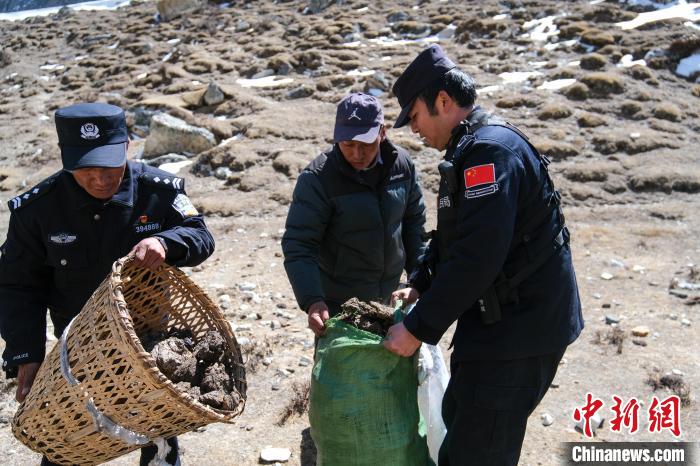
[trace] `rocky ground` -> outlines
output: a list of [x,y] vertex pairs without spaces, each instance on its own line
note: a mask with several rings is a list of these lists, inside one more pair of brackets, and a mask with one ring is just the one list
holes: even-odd
[[[297,172],[331,141],[335,102],[350,91],[374,92],[384,103],[389,123],[400,110],[389,88],[401,71],[422,48],[436,39],[478,82],[480,104],[505,116],[531,136],[535,144],[553,159],[552,174],[563,195],[586,320],[584,334],[569,348],[552,388],[530,420],[521,465],[557,465],[564,459],[562,442],[583,440],[571,417],[590,392],[605,403],[595,441],[673,441],[670,432],[649,433],[646,412],[654,395],[665,399],[671,389],[652,382],[673,371],[690,388],[681,411],[681,441],[699,441],[697,395],[700,380],[699,361],[700,259],[700,162],[698,158],[700,90],[697,68],[684,76],[677,74],[700,47],[699,22],[676,17],[625,30],[619,23],[633,20],[647,8],[630,2],[486,1],[472,4],[448,1],[307,2],[298,1],[214,3],[166,22],[158,22],[155,2],[137,2],[115,11],[75,12],[65,9],[54,15],[0,24],[0,189],[7,200],[61,167],[52,118],[55,108],[79,101],[105,101],[126,108],[132,137],[130,156],[181,171],[194,204],[205,213],[218,245],[213,258],[188,272],[223,308],[248,356],[248,399],[245,411],[232,425],[212,425],[181,437],[184,464],[257,464],[264,446],[287,448],[292,452],[287,464],[313,465],[314,455],[306,417],[293,414],[281,425],[279,420],[303,399],[303,383],[309,380],[314,339],[297,307],[284,273],[279,243]],[[0,464],[37,464],[39,457],[13,439],[9,423],[16,408],[13,383],[3,380],[0,406]],[[409,149],[418,166],[429,207],[436,195],[438,154],[404,129],[389,131],[391,139]],[[610,431],[612,396],[641,400],[640,433]],[[5,234],[10,211],[0,205],[0,233]],[[135,464],[136,453],[109,464]],[[430,210],[429,225],[435,225],[435,212]]]

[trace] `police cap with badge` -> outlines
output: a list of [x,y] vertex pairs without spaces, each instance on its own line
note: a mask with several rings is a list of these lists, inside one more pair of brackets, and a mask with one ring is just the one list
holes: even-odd
[[116,106],[103,103],[81,103],[58,109],[55,114],[55,121],[63,166],[65,170],[93,167],[113,168],[123,166],[126,162],[128,135],[124,111]]
[[401,107],[401,111],[394,126],[395,128],[399,128],[407,124],[409,120],[409,114],[416,99],[423,90],[443,76],[448,72],[456,67],[456,64],[449,59],[439,45],[435,44],[422,51],[398,78],[392,87],[392,91],[397,98]]

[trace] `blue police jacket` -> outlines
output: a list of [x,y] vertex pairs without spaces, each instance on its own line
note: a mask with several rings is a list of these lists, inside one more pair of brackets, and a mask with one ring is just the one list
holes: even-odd
[[[421,341],[436,344],[454,320],[458,321],[453,341],[454,347],[453,360],[509,360],[546,354],[560,350],[575,340],[583,328],[580,300],[566,231],[566,240],[532,273],[513,290],[516,299],[501,303],[501,321],[485,324],[481,320],[479,300],[502,274],[514,276],[522,265],[534,260],[536,253],[515,239],[533,217],[546,208],[554,193],[545,165],[527,141],[511,128],[498,125],[484,125],[468,136],[456,132],[445,156],[456,168],[457,191],[451,196],[446,195],[445,179],[441,181],[438,203],[438,238],[448,238],[448,246],[440,251],[436,273],[427,290],[423,290],[419,301],[404,321],[406,328]],[[538,235],[557,234],[558,211],[552,209],[543,221]],[[441,220],[441,210],[455,209],[452,225]]]
[[214,252],[214,241],[203,220],[187,197],[184,188],[184,180],[164,171],[136,162],[128,161],[119,191],[106,202],[95,199],[79,186],[69,171],[58,172],[31,189],[8,202],[11,212],[9,228],[0,259],[0,332],[7,345],[3,354],[3,367],[11,378],[19,364],[42,361],[45,353],[46,309],[50,311],[57,336],[82,307],[109,272],[115,260],[126,255],[142,239],[152,236],[162,237],[167,247],[166,263],[177,266],[193,266],[202,262]]

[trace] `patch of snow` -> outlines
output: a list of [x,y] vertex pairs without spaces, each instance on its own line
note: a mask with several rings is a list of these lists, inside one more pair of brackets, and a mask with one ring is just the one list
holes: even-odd
[[176,174],[183,168],[192,164],[194,162],[190,160],[183,160],[185,161],[174,162],[161,164],[158,168],[162,170],[166,171],[172,174]]
[[291,78],[281,78],[275,75],[274,75],[256,79],[237,79],[236,82],[243,87],[253,87],[257,88],[270,87],[274,87],[283,86],[291,83],[295,80]]
[[376,71],[374,70],[362,70],[356,69],[350,71],[346,73],[348,76],[359,77],[364,77],[374,75]]
[[523,82],[537,76],[542,75],[542,73],[537,71],[530,72],[505,72],[498,75],[504,82],[504,84],[512,84],[516,83]]
[[680,60],[675,72],[679,75],[687,78],[691,77],[695,73],[700,73],[700,52]]
[[384,36],[367,40],[371,44],[382,47],[394,47],[418,43],[432,43],[439,42],[440,39],[436,36],[431,36],[419,39],[403,39],[395,40]]
[[575,83],[577,79],[557,79],[559,80],[548,81],[544,83],[537,87],[537,89],[546,90],[556,90],[564,88],[569,86]]
[[644,59],[634,60],[633,61],[633,56],[630,54],[626,54],[621,58],[619,63],[616,65],[619,67],[627,68],[636,65],[646,66],[646,62]]
[[510,16],[507,14],[499,14],[492,17],[493,20],[503,20],[508,18]]
[[700,3],[687,3],[683,1],[675,5],[647,12],[640,13],[635,19],[629,21],[619,22],[615,24],[624,30],[637,28],[648,23],[660,21],[675,18],[682,18],[686,19],[692,23],[700,20]]
[[47,64],[45,65],[39,66],[40,70],[51,71],[58,71],[62,70],[66,67],[65,66],[60,64]]
[[490,85],[492,86],[487,86],[477,90],[477,94],[487,94],[501,90],[503,88],[499,85]]
[[546,42],[549,37],[558,35],[559,31],[557,27],[554,23],[556,16],[548,16],[544,18],[532,20],[524,23],[522,27],[527,32],[522,35],[524,37],[529,38],[533,41],[538,42]]
[[[67,7],[73,10],[113,10],[130,4],[132,0],[99,0],[67,5]],[[5,13],[0,13],[0,20],[16,21],[37,16],[48,16],[56,13],[64,6],[53,7],[36,9]]]

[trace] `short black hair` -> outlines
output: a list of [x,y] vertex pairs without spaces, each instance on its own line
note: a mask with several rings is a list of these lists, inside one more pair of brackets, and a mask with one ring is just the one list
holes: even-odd
[[477,97],[476,90],[476,82],[470,75],[455,68],[446,73],[423,90],[418,97],[424,101],[430,114],[435,115],[435,102],[438,95],[441,90],[445,91],[451,98],[455,100],[460,107],[467,108],[471,106],[475,103]]

